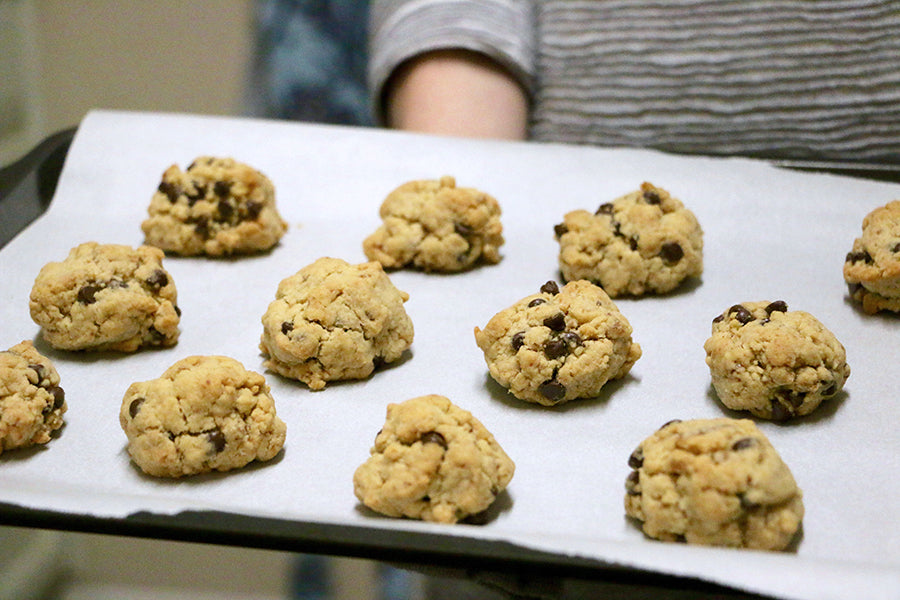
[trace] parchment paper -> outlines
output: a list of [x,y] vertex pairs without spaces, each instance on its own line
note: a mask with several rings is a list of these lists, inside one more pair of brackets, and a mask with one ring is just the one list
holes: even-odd
[[[447,139],[382,131],[254,120],[143,113],[92,112],[80,126],[49,211],[0,251],[0,348],[31,338],[58,366],[69,407],[64,430],[45,447],[0,455],[0,501],[34,508],[120,518],[139,511],[171,514],[194,509],[505,541],[562,555],[593,558],[605,563],[689,576],[788,598],[900,598],[900,505],[897,367],[900,362],[900,319],[892,315],[866,316],[848,300],[840,268],[866,213],[900,196],[900,185],[781,170],[757,161],[670,156],[657,152]],[[362,263],[361,241],[379,225],[378,208],[385,195],[403,182],[446,175],[496,196],[502,207],[505,238],[502,263],[451,276],[402,271],[390,274],[395,286],[411,294],[406,306],[416,328],[414,345],[404,360],[364,381],[331,384],[321,392],[265,372],[288,433],[285,450],[276,460],[231,473],[168,481],[146,477],[130,464],[117,415],[128,384],[157,377],[173,362],[191,354],[226,354],[263,373],[258,346],[262,316],[280,280],[323,255]],[[711,390],[703,347],[713,317],[735,302],[779,299],[817,316],[845,345],[852,371],[844,393],[807,418],[788,424],[759,423],[804,489],[806,512],[801,540],[792,552],[772,553],[705,548],[649,540],[624,516],[623,497],[628,455],[638,443],[669,419],[729,416]],[[601,397],[547,409],[517,401],[491,380],[472,333],[495,313],[559,276],[553,227],[569,209],[595,207],[636,188],[645,180],[667,189],[695,212],[705,232],[705,268],[702,278],[667,296],[617,300],[644,352],[628,379],[606,386]],[[33,279],[46,262],[62,260],[73,246],[88,240],[136,245],[143,241],[140,225],[163,170],[175,162],[183,168],[199,155],[232,156],[265,172],[276,184],[278,208],[291,227],[280,245],[267,255],[228,260],[167,257],[164,264],[175,279],[182,315],[180,340],[174,348],[127,355],[57,352],[43,343],[27,309]],[[441,393],[480,419],[518,465],[515,476],[489,524],[447,526],[382,518],[358,506],[352,491],[352,472],[366,458],[389,403],[428,393]]]

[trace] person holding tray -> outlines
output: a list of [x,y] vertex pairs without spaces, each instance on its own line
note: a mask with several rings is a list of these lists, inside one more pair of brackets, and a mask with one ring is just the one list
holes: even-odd
[[370,10],[369,80],[376,120],[391,127],[439,134],[649,148],[680,153],[753,156],[791,160],[900,162],[900,75],[894,58],[900,53],[900,15],[887,0],[854,0],[845,2],[680,0],[671,2],[540,0],[373,0]]

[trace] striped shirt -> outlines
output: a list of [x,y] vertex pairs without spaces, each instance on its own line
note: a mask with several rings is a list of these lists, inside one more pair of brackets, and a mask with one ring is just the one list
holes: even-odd
[[384,84],[397,65],[423,51],[445,48],[465,48],[487,54],[505,66],[527,89],[531,102],[530,137],[537,140],[609,146],[646,147],[681,153],[757,156],[806,160],[845,160],[900,163],[900,3],[896,0],[373,0],[371,9],[369,83],[377,109]]

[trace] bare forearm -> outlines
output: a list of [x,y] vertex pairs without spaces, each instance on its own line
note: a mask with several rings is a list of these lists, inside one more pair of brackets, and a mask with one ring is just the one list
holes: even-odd
[[385,92],[385,116],[388,126],[399,129],[435,134],[468,137],[508,139],[525,139],[527,133],[528,99],[520,84],[507,72],[489,59],[477,53],[463,50],[443,50],[426,53],[403,64],[391,78]]

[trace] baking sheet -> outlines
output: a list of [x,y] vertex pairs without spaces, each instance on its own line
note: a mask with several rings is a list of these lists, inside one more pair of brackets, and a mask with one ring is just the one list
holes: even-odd
[[[674,156],[648,151],[449,139],[374,130],[186,115],[100,111],[89,114],[78,130],[49,210],[0,252],[0,348],[31,338],[58,366],[69,407],[64,430],[45,447],[0,455],[0,501],[31,508],[117,518],[143,511],[173,515],[185,510],[217,510],[247,515],[504,542],[566,556],[596,559],[601,563],[695,577],[756,592],[792,598],[900,597],[900,446],[896,367],[900,362],[900,319],[891,315],[866,316],[848,301],[840,267],[867,212],[900,196],[898,185],[781,170],[759,161]],[[364,262],[360,242],[380,224],[376,211],[385,195],[402,182],[445,175],[494,195],[502,205],[505,240],[502,263],[451,276],[402,271],[390,274],[395,285],[411,295],[406,307],[416,327],[415,340],[405,359],[365,381],[330,384],[321,392],[265,372],[288,433],[285,451],[273,461],[234,472],[170,481],[147,478],[130,464],[117,417],[121,399],[130,382],[155,378],[178,359],[194,354],[226,354],[263,373],[258,345],[262,316],[280,281],[322,255]],[[628,455],[639,442],[668,419],[728,416],[711,391],[703,348],[712,317],[738,301],[782,299],[817,316],[845,345],[852,372],[844,393],[809,417],[787,424],[760,423],[803,489],[806,508],[802,537],[791,553],[771,553],[695,547],[650,541],[626,518],[622,507]],[[569,210],[594,207],[637,188],[643,180],[666,188],[695,212],[705,232],[705,269],[701,280],[667,296],[617,300],[644,352],[627,379],[606,386],[601,397],[548,408],[518,402],[491,380],[471,332],[500,310],[558,276],[552,227]],[[63,260],[70,248],[86,240],[138,245],[149,199],[169,164],[187,165],[199,155],[232,156],[265,172],[275,183],[279,210],[291,227],[279,246],[266,255],[228,260],[167,257],[164,264],[175,280],[182,314],[180,341],[174,348],[126,355],[55,352],[44,344],[28,312],[28,296],[36,274],[46,262]],[[352,472],[366,457],[389,403],[428,393],[441,393],[479,417],[517,464],[515,477],[488,524],[447,526],[379,517],[359,506],[352,492]]]

